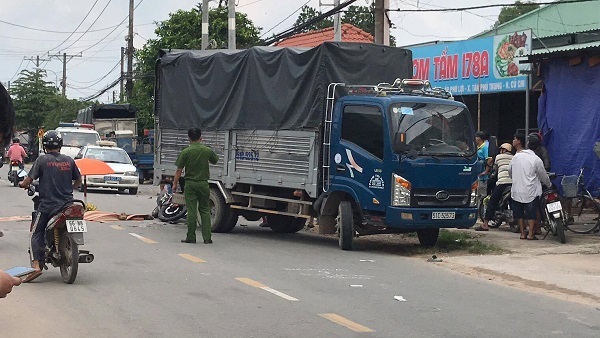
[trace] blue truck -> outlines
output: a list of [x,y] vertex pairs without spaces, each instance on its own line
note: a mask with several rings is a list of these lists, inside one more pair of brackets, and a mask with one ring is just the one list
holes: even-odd
[[268,225],[274,232],[293,233],[303,229],[307,221],[317,220],[319,233],[338,234],[340,249],[351,251],[355,237],[374,234],[417,232],[421,245],[434,246],[441,228],[469,228],[477,221],[477,176],[482,170],[477,160],[471,116],[465,104],[453,100],[451,93],[430,86],[428,82],[412,79],[412,57],[409,50],[370,44],[326,43],[313,49],[281,48],[256,48],[240,51],[164,51],[157,64],[154,183],[167,182],[174,176],[176,155],[188,144],[187,129],[193,125],[202,129],[203,141],[217,153],[220,161],[211,167],[211,225],[214,232],[228,232],[235,228],[239,215],[253,222],[266,216]]

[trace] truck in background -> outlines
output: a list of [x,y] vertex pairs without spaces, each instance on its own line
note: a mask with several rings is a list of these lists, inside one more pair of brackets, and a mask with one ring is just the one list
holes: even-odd
[[143,143],[143,139],[138,138],[137,119],[137,108],[131,104],[125,104],[95,104],[79,111],[77,115],[77,122],[93,124],[100,135],[102,139],[114,141],[118,147],[124,149],[135,163],[138,170],[140,183],[143,183],[143,179],[151,177],[152,169],[149,163],[153,163],[153,151],[145,152],[143,147],[141,154],[138,151],[138,146]]
[[177,154],[188,145],[187,129],[193,126],[201,128],[203,141],[219,154],[219,162],[211,167],[210,194],[212,230],[216,232],[230,232],[235,226],[240,215],[253,222],[266,215],[268,225],[274,232],[291,233],[301,230],[308,219],[318,218],[319,233],[339,234],[340,249],[352,250],[354,237],[372,234],[416,232],[421,244],[429,246],[436,243],[440,228],[470,228],[477,220],[477,174],[482,171],[477,161],[473,127],[469,111],[464,104],[454,101],[451,94],[419,80],[393,80],[412,77],[412,56],[409,50],[379,45],[351,43],[325,43],[312,49],[260,47],[237,51],[164,51],[157,62],[155,95],[156,133],[154,183],[167,182],[175,175]]

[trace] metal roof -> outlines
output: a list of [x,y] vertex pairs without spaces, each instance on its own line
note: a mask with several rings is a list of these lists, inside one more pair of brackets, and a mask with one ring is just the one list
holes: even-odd
[[535,38],[540,38],[586,31],[600,29],[600,0],[574,3],[558,3],[544,6],[518,17],[495,28],[476,35],[471,38],[482,37],[487,37],[495,35],[505,34],[528,29],[532,29]]
[[552,54],[550,53],[565,52],[579,50],[591,49],[596,48],[600,48],[600,41],[595,41],[593,42],[583,43],[577,44],[573,44],[562,46],[546,48],[537,49],[532,51],[531,55],[533,56],[537,55]]

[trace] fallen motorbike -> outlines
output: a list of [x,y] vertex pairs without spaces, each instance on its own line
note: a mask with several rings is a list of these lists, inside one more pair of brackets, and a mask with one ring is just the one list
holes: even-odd
[[9,182],[11,182],[15,188],[16,187],[17,187],[19,182],[23,180],[27,176],[27,172],[23,169],[20,169],[21,162],[19,161],[11,161],[10,163],[10,167],[8,175]]
[[[45,263],[49,263],[54,267],[59,267],[61,274],[64,283],[71,284],[75,281],[78,271],[78,263],[91,263],[94,259],[94,255],[86,250],[78,250],[79,245],[84,245],[84,240],[83,233],[87,232],[87,225],[83,218],[85,210],[85,205],[83,201],[79,200],[74,200],[65,203],[49,221],[45,231],[46,255],[45,261],[43,265],[43,269],[47,270],[48,268]],[[36,214],[40,203],[37,191],[38,182],[34,182],[28,189],[28,195],[33,196],[34,210],[32,213],[32,220],[30,228],[30,233],[33,229]],[[33,261],[31,248],[29,248],[30,259]]]
[[[513,217],[513,212],[511,209],[511,187],[507,186],[502,193],[502,196],[499,202],[499,205],[494,214],[493,219],[489,220],[488,226],[492,228],[498,228],[505,222],[509,225],[510,229],[513,233],[517,233],[520,231],[518,223]],[[478,210],[480,219],[484,220],[484,216],[491,196],[487,196],[480,205]]]
[[[565,217],[556,187],[553,185],[550,187],[544,187],[541,199],[541,219],[540,221],[541,225],[546,231],[544,238],[545,239],[550,232],[557,237],[561,244],[566,242],[565,231]],[[548,174],[552,178],[557,176],[554,174]]]
[[153,217],[158,217],[161,221],[166,222],[175,222],[181,218],[187,216],[187,210],[186,206],[182,204],[178,204],[173,202],[173,193],[169,184],[161,192],[157,198],[157,206],[154,210],[152,214]]

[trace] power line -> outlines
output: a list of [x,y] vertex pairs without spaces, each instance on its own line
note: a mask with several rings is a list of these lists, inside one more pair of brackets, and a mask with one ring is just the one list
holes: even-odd
[[63,49],[67,49],[71,47],[76,43],[87,33],[88,33],[91,28],[99,19],[105,11],[111,2],[113,0],[109,0],[108,2],[97,17],[91,24],[86,31],[82,34],[81,34],[79,38],[75,40],[75,41],[65,48]]
[[[65,34],[83,34],[83,32],[63,31],[52,30],[36,28],[13,23],[4,20],[0,20],[0,23],[2,23],[13,26],[29,30],[44,32],[50,33]],[[109,30],[122,25],[122,23],[115,26],[111,26],[103,28],[92,30],[87,31],[89,32],[97,32]],[[153,23],[148,23],[137,25],[135,26],[140,26],[153,25],[157,23],[155,22],[151,22]]]
[[259,39],[266,35],[266,34],[270,32],[288,19],[293,15],[299,11],[311,1],[312,0],[308,0],[300,7],[293,12],[278,23],[270,29],[264,32],[259,38]]
[[17,68],[17,71],[15,73],[8,81],[12,81],[16,75],[20,72],[21,68],[22,65],[25,60],[24,56],[22,60],[21,61],[21,62]]
[[563,0],[565,1],[542,2],[531,4],[533,3],[512,3],[498,4],[494,4],[475,6],[456,8],[425,9],[389,9],[386,11],[395,12],[440,12],[463,11],[499,7],[517,7],[530,6],[535,4],[540,5],[564,4],[575,3],[590,2],[599,0]]
[[57,49],[63,44],[72,36],[75,34],[75,33],[81,26],[85,21],[94,8],[98,2],[100,0],[96,0],[90,9],[84,17],[79,24],[68,37],[55,47],[50,49],[51,50]]

